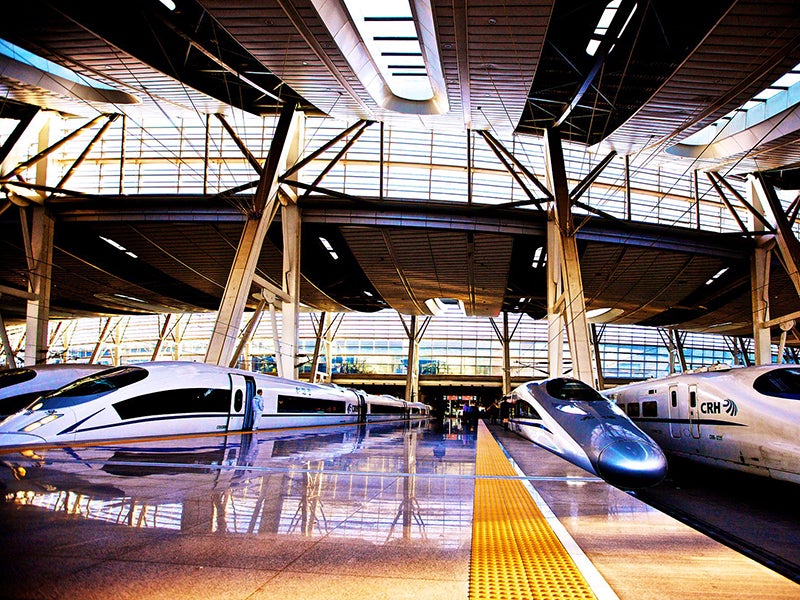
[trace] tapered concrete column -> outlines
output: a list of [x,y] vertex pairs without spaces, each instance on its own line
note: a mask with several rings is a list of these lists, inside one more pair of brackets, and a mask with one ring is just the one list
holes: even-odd
[[311,362],[311,368],[309,381],[315,383],[318,378],[317,374],[318,364],[319,366],[320,351],[322,340],[325,334],[326,317],[327,313],[321,311],[319,319],[319,328],[316,334],[314,351]]
[[546,266],[547,286],[547,313],[548,335],[547,341],[548,363],[548,377],[555,377],[563,374],[563,322],[560,299],[561,265],[560,237],[558,232],[554,231],[557,227],[553,218],[548,218],[547,227],[547,262]]
[[418,400],[419,384],[418,355],[419,344],[417,330],[417,320],[415,315],[411,315],[410,322],[406,329],[409,344],[407,358],[407,372],[406,383],[405,400],[409,402]]
[[12,369],[16,367],[16,358],[12,348],[5,324],[1,314],[0,313],[0,342],[2,342],[3,351],[5,355],[6,365],[5,365],[7,369]]
[[[553,285],[553,291],[548,290],[548,300],[554,298],[552,306],[548,303],[549,344],[560,343],[561,335],[555,336],[555,324],[551,322],[551,315],[556,311],[560,312],[563,326],[566,331],[572,360],[573,376],[590,385],[596,386],[591,344],[585,306],[576,237],[572,220],[571,204],[559,131],[549,129],[544,132],[547,151],[547,181],[554,200],[548,223],[548,263],[557,256],[561,266],[560,273],[554,268],[548,270],[548,286]],[[550,371],[551,377],[561,374]],[[554,356],[550,362],[556,362]]]
[[503,359],[502,380],[502,390],[503,396],[511,392],[511,371],[510,348],[511,336],[509,332],[508,313],[503,310],[503,327],[502,332],[495,323],[493,318],[490,321],[498,339],[501,343]]
[[510,344],[511,340],[509,335],[508,318],[508,313],[504,311],[503,314],[503,336],[502,340],[503,356],[502,390],[504,395],[511,393],[511,372],[510,349]]
[[301,116],[294,112],[294,104],[285,105],[279,119],[253,203],[253,210],[245,224],[225,288],[205,359],[206,363],[228,366],[233,356],[244,311],[263,242],[277,208],[278,196],[278,177],[285,169]]
[[28,301],[26,312],[26,341],[25,366],[46,363],[48,351],[48,333],[51,287],[53,254],[54,220],[44,207],[37,206],[32,208],[32,220],[30,240],[30,253],[31,265],[29,285],[29,291],[37,297]]
[[299,318],[300,276],[300,252],[301,232],[300,211],[297,205],[293,203],[289,203],[282,207],[281,218],[283,233],[283,290],[289,297],[291,301],[282,303],[282,328],[280,350],[280,359],[283,365],[282,373],[284,377],[296,379],[299,375],[297,366]]
[[754,251],[751,261],[751,293],[753,316],[753,331],[755,362],[758,365],[772,363],[771,346],[771,335],[770,328],[763,325],[770,319],[769,304],[769,279],[771,252],[769,245],[759,245]]

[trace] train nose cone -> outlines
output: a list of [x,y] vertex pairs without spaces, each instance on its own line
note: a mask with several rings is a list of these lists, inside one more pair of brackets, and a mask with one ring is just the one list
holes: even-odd
[[667,460],[660,448],[651,444],[631,440],[614,442],[602,450],[597,460],[597,466],[598,474],[606,481],[611,484],[624,489],[634,489],[654,486],[663,480],[667,472]]

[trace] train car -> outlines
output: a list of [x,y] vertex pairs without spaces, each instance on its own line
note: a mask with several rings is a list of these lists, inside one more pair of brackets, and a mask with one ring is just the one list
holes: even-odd
[[23,410],[9,416],[0,425],[0,447],[39,444],[52,444],[245,430],[252,428],[254,418],[250,400],[258,389],[263,390],[264,408],[258,427],[266,429],[354,423],[358,422],[361,398],[352,390],[283,379],[259,373],[192,362],[163,361],[111,368],[85,377],[40,398]]
[[110,368],[106,365],[75,363],[62,363],[60,364],[43,364],[0,371],[0,419],[16,412],[28,405],[39,396],[52,392],[59,388],[80,378]]
[[364,394],[365,410],[365,422],[370,423],[384,421],[388,421],[408,418],[408,412],[405,401],[390,395],[386,395]]
[[651,436],[667,454],[724,469],[731,469],[800,484],[800,365],[773,365],[745,367],[714,366],[656,379],[629,384],[604,391],[637,425]]
[[431,405],[415,401],[407,403],[408,412],[409,418],[413,420],[430,418],[432,409]]
[[578,380],[566,378],[554,378],[538,382],[531,382],[521,385],[512,392],[510,400],[512,404],[509,416],[509,428],[523,437],[552,452],[617,487],[624,489],[635,489],[653,486],[663,480],[667,472],[667,460],[658,445],[642,431],[612,402],[590,386]]

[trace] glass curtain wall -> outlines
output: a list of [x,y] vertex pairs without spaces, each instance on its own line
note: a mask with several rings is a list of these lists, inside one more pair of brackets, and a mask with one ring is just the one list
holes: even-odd
[[[161,332],[166,331],[158,355],[159,360],[203,361],[215,316],[210,313],[172,315],[165,331],[165,315],[113,317],[107,328],[105,318],[52,322],[50,328],[51,344],[49,362],[88,362],[94,354],[96,362],[111,365],[151,360]],[[501,376],[503,365],[502,346],[489,319],[442,315],[431,319],[419,346],[419,371],[422,376],[439,375],[460,377]],[[400,316],[393,310],[370,314],[350,313],[337,315],[336,334],[330,342],[331,373],[338,374],[390,375],[407,373],[408,343]],[[661,333],[655,328],[606,325],[600,337],[603,377],[610,379],[642,379],[669,374],[670,354]],[[539,379],[547,376],[547,327],[545,321],[535,321],[527,316],[509,315],[509,329],[514,331],[510,347],[511,372],[512,378]],[[736,348],[729,339],[719,335],[687,333],[683,342],[687,368],[692,369],[716,363],[734,364]],[[274,349],[270,316],[264,315],[240,365],[246,369],[274,372]],[[319,313],[302,313],[300,319],[300,339],[299,358],[302,373],[308,373],[315,346]],[[23,348],[24,326],[9,327],[12,348]],[[324,366],[328,356],[322,343],[321,362]],[[107,335],[98,348],[97,342],[104,330]],[[501,318],[495,324],[502,330]],[[677,371],[681,365],[673,358]]]
[[[258,177],[217,116],[195,115],[180,118],[148,117],[117,119],[69,178],[68,189],[91,194],[200,194],[221,192],[254,180]],[[319,184],[326,188],[358,196],[380,197],[380,164],[383,157],[384,198],[487,204],[501,204],[529,198],[476,131],[449,132],[393,127],[369,126]],[[622,219],[651,222],[690,228],[700,228],[713,231],[737,231],[739,227],[704,176],[698,177],[699,210],[696,205],[693,162],[659,162],[643,152],[628,157],[632,185],[628,207],[625,158],[616,155],[580,199],[587,205]],[[232,111],[224,117],[252,154],[262,161],[267,154],[276,121]],[[491,134],[541,181],[545,178],[544,153],[540,137]],[[605,152],[564,142],[564,156],[571,187],[575,185],[605,157]],[[308,117],[305,126],[304,156],[322,145],[353,124],[332,118]],[[95,130],[88,130],[57,150],[49,177],[56,183],[84,150]],[[312,183],[344,145],[340,141],[303,169],[298,176],[303,183]],[[54,139],[73,131],[87,121],[73,118],[60,120],[61,131]],[[13,122],[0,119],[0,141],[10,133]],[[38,152],[37,141],[31,139],[26,159]],[[472,193],[469,197],[468,170],[472,177]],[[745,192],[740,181],[731,184]],[[528,185],[535,195],[540,194],[533,184]],[[471,165],[466,164],[470,144]],[[537,210],[529,205],[518,210]]]

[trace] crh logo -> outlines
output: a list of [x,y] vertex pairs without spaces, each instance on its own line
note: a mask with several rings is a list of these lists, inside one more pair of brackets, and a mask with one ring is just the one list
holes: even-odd
[[738,412],[738,408],[735,402],[730,399],[726,399],[723,403],[723,408],[726,413],[731,416],[736,416]]

